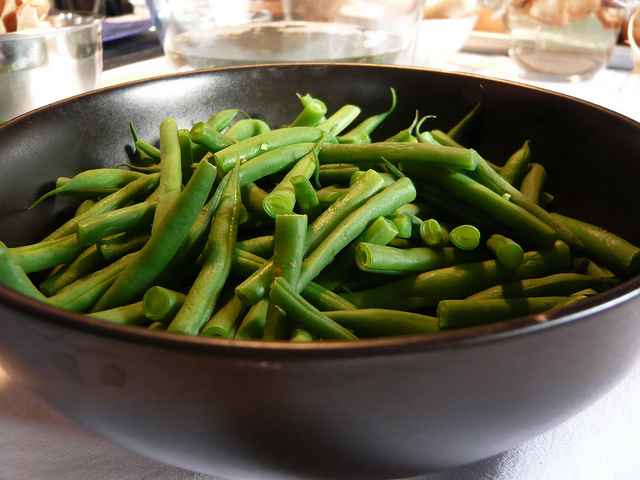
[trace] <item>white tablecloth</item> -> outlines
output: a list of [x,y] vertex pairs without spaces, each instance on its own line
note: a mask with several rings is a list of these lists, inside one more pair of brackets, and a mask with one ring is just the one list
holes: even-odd
[[[417,477],[413,480],[640,480],[640,364],[622,383],[592,406],[553,430],[511,451],[466,467]],[[0,369],[0,480],[211,480],[220,478],[173,467],[132,453],[99,438],[55,413],[12,381]],[[619,98],[618,92],[628,72],[609,70],[600,71],[591,81],[574,84],[556,84],[527,81],[519,77],[517,69],[507,57],[460,53],[435,66],[441,69],[462,71],[523,82],[554,90],[599,104],[640,120],[640,111],[635,111]],[[165,59],[161,58],[105,72],[102,86],[169,72]]]

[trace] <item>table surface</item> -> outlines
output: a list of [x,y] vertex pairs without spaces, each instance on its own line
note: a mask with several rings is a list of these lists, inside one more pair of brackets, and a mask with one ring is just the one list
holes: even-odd
[[[515,449],[472,465],[413,478],[412,480],[634,480],[640,477],[640,364],[617,387],[590,407],[556,428]],[[138,480],[211,480],[221,478],[177,468],[145,458],[105,441],[62,417],[37,400],[0,370],[0,480],[73,480]],[[507,56],[499,54],[482,54],[462,51],[429,68],[470,73],[525,83],[583,99],[614,110],[640,121],[640,107],[620,97],[619,91],[629,72],[624,70],[607,69],[600,72],[591,80],[579,83],[545,83],[522,78],[517,68]],[[132,52],[123,42],[105,50],[105,69],[101,87],[171,72],[171,68],[153,41],[143,36],[143,48]]]

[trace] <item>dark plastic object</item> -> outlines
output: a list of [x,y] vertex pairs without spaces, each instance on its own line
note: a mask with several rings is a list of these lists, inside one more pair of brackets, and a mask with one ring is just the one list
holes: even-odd
[[[238,478],[398,478],[470,463],[510,449],[550,429],[587,407],[621,380],[637,361],[640,343],[640,279],[635,278],[605,294],[555,313],[434,336],[306,345],[187,338],[104,323],[38,303],[0,286],[0,362],[10,376],[58,411],[100,435],[134,451],[185,468]],[[71,210],[74,200],[56,199],[24,211],[59,176],[69,176],[83,169],[126,162],[125,146],[132,144],[128,122],[133,122],[141,137],[156,142],[160,120],[172,115],[186,128],[219,109],[237,107],[276,126],[290,122],[301,109],[295,93],[309,93],[327,101],[330,111],[347,102],[363,106],[365,115],[385,110],[390,102],[389,87],[396,88],[400,104],[379,133],[381,139],[409,126],[416,112],[438,116],[428,126],[448,130],[484,96],[483,112],[471,143],[488,159],[500,164],[528,138],[535,158],[548,167],[550,191],[555,195],[560,212],[597,223],[640,244],[637,183],[640,176],[640,125],[617,114],[574,99],[515,84],[471,76],[416,69],[358,65],[291,65],[239,68],[172,76],[103,90],[45,107],[0,127],[0,239],[11,246],[37,241]]]

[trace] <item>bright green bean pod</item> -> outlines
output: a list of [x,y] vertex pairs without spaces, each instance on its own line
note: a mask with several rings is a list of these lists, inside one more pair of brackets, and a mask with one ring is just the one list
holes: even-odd
[[439,333],[438,318],[431,316],[409,312],[385,309],[356,309],[354,310],[325,311],[324,314],[345,328],[352,331],[359,337],[387,337],[407,335]]
[[353,176],[356,172],[363,172],[357,165],[346,163],[334,163],[328,164],[320,165],[318,172],[318,179],[321,185],[349,185]]
[[201,336],[227,338],[233,338],[238,327],[238,324],[246,307],[237,296],[231,295],[229,299],[214,313],[209,321],[204,326],[200,334]]
[[239,120],[229,127],[229,129],[225,132],[225,136],[236,141],[240,141],[258,135],[269,132],[271,130],[268,124],[262,120],[258,119],[247,118]]
[[334,163],[367,163],[376,162],[381,163],[383,158],[394,164],[401,162],[405,163],[415,163],[419,165],[443,166],[471,170],[475,169],[479,156],[475,150],[444,146],[438,144],[418,143],[378,142],[363,145],[351,144],[337,144],[327,143],[323,145],[318,155],[319,160],[321,164]]
[[355,253],[356,264],[362,271],[392,275],[405,275],[448,267],[465,263],[477,262],[486,259],[486,254],[475,250],[464,250],[452,247],[429,248],[425,247],[399,248],[362,242],[357,245]]
[[554,212],[552,216],[573,232],[572,233],[578,237],[581,242],[586,248],[587,256],[591,258],[596,262],[615,271],[621,271],[631,274],[637,273],[640,266],[640,248],[623,239],[617,235],[595,225],[568,217]]
[[87,246],[107,237],[117,234],[150,226],[154,220],[154,216],[157,206],[156,202],[142,202],[81,220],[77,223],[76,228],[77,241],[81,245]]
[[344,105],[316,127],[328,133],[330,132],[334,135],[339,135],[358,117],[361,112],[360,108],[354,105]]
[[311,152],[303,157],[290,169],[282,180],[273,189],[266,197],[263,202],[264,209],[267,213],[274,218],[279,215],[291,214],[296,204],[296,196],[294,188],[291,182],[292,177],[302,176],[308,179],[313,175],[316,165],[315,153]]
[[76,257],[73,261],[65,264],[54,272],[42,282],[39,285],[39,289],[47,296],[52,296],[62,288],[80,278],[104,267],[106,263],[102,254],[98,249],[96,244],[90,246]]
[[270,293],[270,298],[294,320],[300,323],[309,331],[318,337],[323,339],[346,340],[357,340],[357,337],[352,333],[321,312],[308,302],[282,277],[279,277],[274,280]]
[[443,299],[461,299],[495,285],[521,279],[545,276],[562,271],[570,264],[571,252],[568,246],[559,240],[554,246],[543,250],[526,252],[523,262],[517,270],[506,269],[496,260],[486,260],[482,262],[467,263],[408,276],[382,286],[341,295],[358,308],[388,308],[402,310],[413,310],[434,307]]
[[433,217],[422,222],[419,228],[420,237],[428,247],[443,247],[451,244],[449,234],[449,229],[444,226]]
[[10,248],[13,257],[27,274],[51,268],[71,261],[77,257],[86,247],[78,243],[78,239],[76,235],[69,235],[64,237],[53,240],[44,241],[34,244],[23,246]]
[[201,162],[176,202],[162,219],[161,223],[135,258],[120,275],[116,281],[95,306],[96,311],[130,303],[142,298],[143,293],[150,287],[152,283],[162,272],[187,236],[199,214],[208,196],[216,176],[216,168],[207,162]]
[[186,299],[186,294],[174,290],[159,286],[153,286],[146,291],[143,296],[142,303],[143,313],[149,320],[161,322],[168,325],[173,319],[184,303]]
[[446,132],[448,136],[457,142],[460,142],[467,138],[476,124],[481,111],[483,103],[483,98],[478,102],[477,102],[470,112],[464,117],[453,127]]
[[529,140],[527,140],[519,149],[510,156],[500,170],[499,175],[511,184],[517,188],[519,188],[522,181],[529,171],[530,165],[531,154]]
[[92,307],[111,286],[122,272],[136,257],[139,253],[135,252],[121,258],[103,268],[77,280],[59,290],[56,294],[49,298],[50,302],[59,307],[75,311],[84,311]]
[[529,171],[522,181],[520,189],[523,195],[531,201],[539,205],[541,202],[541,197],[546,180],[547,177],[546,170],[540,163],[532,163]]
[[354,137],[358,137],[361,135],[371,135],[374,131],[395,109],[397,102],[397,96],[395,90],[391,89],[392,100],[390,108],[386,111],[379,114],[373,115],[365,119],[353,128],[339,138],[340,142],[350,142]]
[[[362,205],[384,187],[383,181],[379,174],[373,170],[369,170],[360,180],[349,188],[345,194],[324,211],[321,215],[309,225],[306,235],[305,253],[309,252],[318,246],[347,216]],[[268,261],[250,277],[244,281],[236,288],[236,292],[246,305],[253,305],[266,296],[273,277],[273,261]]]
[[252,212],[262,219],[271,221],[274,219],[264,210],[264,201],[267,197],[268,193],[254,182],[249,182],[246,184],[241,186],[242,200],[244,205],[248,211]]
[[460,225],[453,228],[449,233],[449,238],[452,244],[456,247],[463,250],[473,250],[480,244],[481,236],[480,231],[474,225]]
[[141,249],[144,244],[149,240],[150,234],[145,230],[141,231],[133,231],[111,237],[103,238],[96,243],[96,247],[106,262],[110,262],[127,254]]
[[303,143],[315,143],[323,139],[327,133],[313,127],[288,127],[274,130],[239,141],[232,145],[215,153],[214,160],[220,171],[224,174],[230,171],[236,163],[237,158],[243,160],[249,160],[265,153],[285,146]]
[[301,212],[309,217],[309,221],[315,220],[322,211],[317,194],[309,179],[302,175],[298,175],[291,178],[291,184],[294,190],[296,202]]
[[182,166],[181,149],[179,139],[177,122],[172,118],[166,118],[160,124],[160,128],[161,167],[157,203],[155,210],[153,224],[153,229],[157,228],[161,221],[168,211],[177,200],[182,190]]
[[218,131],[206,123],[204,122],[198,122],[190,129],[190,137],[193,142],[204,147],[210,152],[214,153],[232,145],[238,142],[235,140]]
[[316,126],[325,120],[325,115],[327,112],[327,107],[320,99],[313,99],[304,105],[303,109],[293,122],[288,127],[298,127],[303,126],[314,127]]
[[0,242],[0,283],[25,295],[44,302],[48,302],[47,298],[36,287],[12,255],[10,249],[2,242]]
[[592,289],[602,292],[618,284],[621,280],[614,278],[603,278],[598,276],[567,272],[563,272],[536,278],[530,278],[513,281],[493,286],[469,296],[469,299],[510,298],[525,297],[550,296],[568,296],[585,289]]
[[41,196],[30,208],[32,208],[51,196],[71,193],[75,190],[82,190],[120,188],[134,181],[144,177],[145,174],[128,170],[124,170],[112,168],[100,168],[82,171],[70,179],[61,178],[60,184],[54,189]]
[[236,247],[242,250],[259,256],[263,258],[269,258],[273,255],[274,249],[274,234],[269,235],[264,235],[251,238],[237,242]]
[[407,239],[412,237],[413,224],[410,216],[402,214],[393,214],[389,216],[390,221],[395,225],[397,232],[396,237],[403,238]]
[[392,212],[402,205],[415,199],[416,192],[412,182],[407,178],[400,178],[395,183],[369,199],[366,203],[352,213],[342,222],[308,255],[303,263],[297,290],[301,290],[325,267],[331,262],[337,253],[364,231],[370,224],[380,216],[385,216]]
[[86,199],[79,205],[75,212],[74,216],[79,216],[83,215],[85,211],[86,211],[93,206],[96,202],[94,199]]
[[204,263],[196,279],[190,289],[184,304],[168,327],[168,331],[188,335],[197,335],[205,324],[211,317],[219,297],[231,271],[232,264],[235,253],[238,227],[243,209],[241,198],[239,180],[239,166],[230,173],[231,177],[225,187],[210,230],[207,244],[203,253],[204,257]]
[[240,109],[226,109],[217,112],[209,117],[206,123],[215,130],[220,132],[229,126],[237,115],[240,113]]
[[248,310],[234,334],[234,338],[238,339],[253,340],[262,340],[269,302],[269,300],[265,298],[260,301],[251,307]]
[[309,342],[314,341],[314,337],[309,331],[302,327],[295,327],[292,331],[290,338],[290,342]]
[[143,309],[142,300],[134,303],[118,307],[111,309],[93,313],[89,313],[88,316],[123,325],[140,325],[148,322],[148,320]]
[[[283,277],[295,288],[299,276],[304,254],[305,238],[307,227],[307,217],[303,215],[291,214],[293,215],[280,215],[275,218],[274,252],[273,258],[274,278]],[[289,334],[289,325],[280,311],[279,311],[271,301],[267,313],[263,335],[263,339],[268,340],[285,339]]]
[[136,150],[141,160],[146,164],[150,164],[159,163],[161,158],[160,149],[146,141],[140,139],[135,141]]
[[528,315],[544,312],[566,304],[568,297],[526,297],[502,299],[463,300],[453,299],[440,301],[437,308],[438,325],[442,329],[447,329],[467,327],[508,320]]
[[298,143],[300,144],[287,145],[277,149],[271,150],[247,161],[241,164],[240,169],[240,185],[244,186],[251,182],[254,182],[275,173],[283,171],[290,168],[303,158],[311,153],[317,144],[309,143]]
[[100,200],[81,214],[73,217],[45,238],[44,241],[60,238],[69,235],[75,234],[76,225],[82,219],[119,208],[124,206],[137,197],[146,194],[157,187],[160,177],[160,173],[147,175],[126,185],[114,193]]
[[494,234],[487,240],[486,244],[489,249],[496,257],[501,264],[510,269],[515,269],[519,267],[523,260],[524,256],[524,252],[521,246],[511,239],[499,234]]

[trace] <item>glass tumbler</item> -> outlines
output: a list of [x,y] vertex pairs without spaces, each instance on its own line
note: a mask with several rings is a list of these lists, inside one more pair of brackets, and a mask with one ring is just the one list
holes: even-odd
[[536,79],[556,81],[579,81],[591,78],[607,64],[620,33],[625,11],[624,6],[616,0],[514,0],[508,7],[505,19],[509,34],[510,42],[509,55],[520,68],[523,76]]

